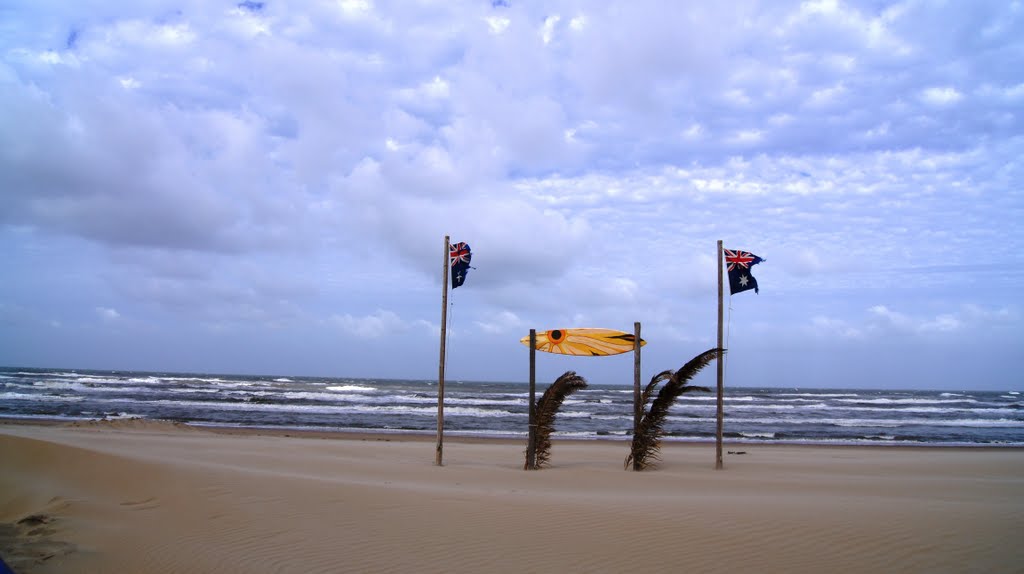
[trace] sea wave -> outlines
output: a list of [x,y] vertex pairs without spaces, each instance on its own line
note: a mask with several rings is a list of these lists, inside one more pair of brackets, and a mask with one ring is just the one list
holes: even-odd
[[[963,427],[986,428],[1024,428],[1024,422],[1014,419],[949,419],[945,420],[908,418],[904,419],[842,419],[820,418],[784,417],[725,417],[726,423],[732,425],[752,424],[778,426],[805,426],[816,425],[826,427],[862,427],[866,428],[875,427]],[[670,415],[667,420],[680,423],[706,423],[715,422],[717,418],[709,417],[690,418],[676,417]]]
[[4,400],[27,401],[50,402],[80,402],[86,399],[83,397],[77,396],[57,395],[34,393],[0,392],[0,399]]
[[857,397],[862,396],[854,393],[777,393],[773,396],[785,396],[808,397],[812,397],[816,399],[821,398]]
[[[170,400],[160,399],[143,403],[136,403],[136,408],[143,406],[171,407],[193,409],[206,409],[212,411],[242,411],[316,413],[380,414],[413,414],[436,415],[436,408],[405,405],[337,405],[315,404],[269,403]],[[453,406],[445,408],[445,416],[468,416],[491,417],[527,416],[527,413],[519,413],[503,410]],[[125,401],[117,399],[97,399],[92,402],[114,405],[124,405]]]
[[856,404],[946,404],[969,403],[974,403],[979,402],[975,399],[953,399],[947,400],[923,398],[899,398],[895,399],[885,398],[875,398],[873,399],[861,398],[855,399],[837,399],[836,402]]
[[[267,426],[286,428],[354,429],[378,432],[432,432],[436,426],[437,392],[436,381],[217,375],[110,371],[0,369],[0,414],[18,417],[91,418],[123,413],[212,425]],[[985,444],[1024,444],[1024,404],[1018,391],[915,391],[731,388],[725,399],[725,423],[729,440],[765,443],[802,442],[837,439],[842,444]],[[530,396],[526,383],[482,383],[450,381],[445,395],[446,433],[477,433],[487,436],[519,436],[525,432]],[[557,436],[622,438],[633,426],[632,386],[592,386],[565,400],[556,420]],[[717,397],[712,393],[683,395],[673,404],[666,424],[667,440],[713,441]]]
[[326,389],[331,391],[342,392],[376,392],[377,388],[359,385],[335,385],[333,386],[327,386]]

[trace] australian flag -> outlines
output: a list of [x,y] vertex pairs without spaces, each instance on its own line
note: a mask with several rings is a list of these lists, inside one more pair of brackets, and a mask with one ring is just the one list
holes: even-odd
[[763,261],[763,259],[751,253],[743,251],[736,251],[725,249],[725,260],[728,266],[727,268],[729,279],[731,295],[752,289],[757,293],[759,292],[757,282],[750,272],[750,267]]
[[449,248],[449,264],[451,268],[451,280],[452,290],[462,285],[470,268],[471,256],[470,246],[466,243],[460,241],[459,243],[451,244]]

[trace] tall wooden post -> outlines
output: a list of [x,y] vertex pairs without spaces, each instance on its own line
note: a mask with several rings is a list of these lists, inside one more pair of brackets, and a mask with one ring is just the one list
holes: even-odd
[[639,431],[640,423],[642,414],[641,393],[641,322],[634,322],[635,337],[634,344],[634,419],[633,436],[636,437]]
[[716,459],[715,470],[723,470],[722,442],[723,436],[724,401],[724,392],[723,337],[724,299],[723,272],[723,245],[722,240],[718,240],[717,245],[718,275],[718,319],[717,342],[718,351],[717,362],[717,408],[716,431]]
[[536,470],[536,434],[537,430],[536,393],[536,329],[530,329],[529,380],[529,417],[528,440],[525,470]]
[[445,373],[447,308],[450,256],[449,235],[444,237],[444,248],[442,298],[442,308],[440,338],[440,353],[438,387],[437,441],[435,459],[435,465],[443,467],[444,395]]

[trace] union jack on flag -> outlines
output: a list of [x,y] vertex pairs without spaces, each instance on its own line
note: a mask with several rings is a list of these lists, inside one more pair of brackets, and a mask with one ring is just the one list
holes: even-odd
[[452,290],[463,284],[469,269],[472,255],[469,244],[462,242],[449,245],[449,264],[451,268],[451,276]]
[[763,261],[761,257],[745,251],[724,249],[725,260],[728,265],[727,269],[729,277],[731,295],[751,289],[755,289],[755,293],[759,292],[757,281],[750,272],[751,267]]

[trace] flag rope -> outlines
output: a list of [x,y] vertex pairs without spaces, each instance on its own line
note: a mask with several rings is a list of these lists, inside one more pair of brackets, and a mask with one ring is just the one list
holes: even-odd
[[[445,329],[445,344],[446,350],[444,360],[445,368],[447,372],[447,362],[449,350],[449,344],[451,333],[451,329]],[[453,322],[454,310],[454,300],[450,300],[449,303],[448,323],[449,327]]]
[[[729,349],[729,343],[731,331],[731,317],[733,309],[731,303],[731,295],[729,299],[728,314],[725,329],[725,349]],[[729,353],[723,353],[722,357],[723,367],[723,380],[726,378]]]

